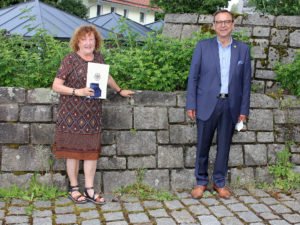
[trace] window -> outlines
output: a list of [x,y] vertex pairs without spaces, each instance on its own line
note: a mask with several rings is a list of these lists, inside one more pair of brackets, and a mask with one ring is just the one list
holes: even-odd
[[145,15],[143,12],[140,12],[140,22],[143,23],[144,23]]
[[111,12],[115,12],[115,7],[111,7]]
[[128,10],[126,9],[124,9],[124,17],[127,18],[128,16]]
[[102,6],[101,5],[97,5],[97,16],[101,15],[101,10]]

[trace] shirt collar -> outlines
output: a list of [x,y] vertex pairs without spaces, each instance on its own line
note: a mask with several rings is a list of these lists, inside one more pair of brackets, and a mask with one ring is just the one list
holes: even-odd
[[[230,47],[232,43],[233,40],[231,36],[230,38],[230,42],[229,43],[225,48]],[[217,37],[217,42],[219,47],[223,47],[221,43]]]

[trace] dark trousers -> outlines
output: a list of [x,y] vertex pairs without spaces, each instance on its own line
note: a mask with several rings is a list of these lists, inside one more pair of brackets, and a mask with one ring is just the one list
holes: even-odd
[[214,165],[214,169],[212,178],[215,185],[219,187],[225,187],[225,179],[227,174],[228,168],[228,163],[230,147],[235,125],[233,122],[230,112],[228,98],[224,99],[219,99],[214,111],[211,116],[208,120],[204,121],[197,119],[197,148],[195,168],[195,176],[197,181],[197,185],[207,185],[209,181],[208,174],[208,162],[209,152],[213,138],[215,130],[217,129],[217,152],[215,161]]

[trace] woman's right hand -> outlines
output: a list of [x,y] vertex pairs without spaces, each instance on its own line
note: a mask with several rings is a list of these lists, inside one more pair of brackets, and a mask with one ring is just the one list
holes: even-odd
[[75,94],[75,96],[94,96],[94,90],[91,88],[87,87],[79,89],[75,89],[75,93],[73,93],[74,88],[65,86],[64,83],[66,81],[59,78],[55,78],[53,83],[52,86],[53,91],[54,91],[60,94],[65,95],[71,95]]
[[76,92],[76,96],[94,96],[94,90],[92,88],[86,87],[85,88],[77,89],[76,88],[75,94]]

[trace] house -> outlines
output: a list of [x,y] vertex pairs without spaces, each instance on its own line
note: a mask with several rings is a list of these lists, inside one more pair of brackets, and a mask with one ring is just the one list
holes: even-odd
[[[63,39],[70,39],[73,34],[75,29],[81,25],[94,25],[94,24],[65,12],[49,5],[41,2],[38,0],[34,0],[21,3],[12,6],[0,9],[0,30],[6,30],[7,33],[21,35],[25,37],[30,37],[34,35],[42,29],[48,34],[56,38]],[[104,28],[95,25],[98,30],[101,34],[104,39],[109,37],[109,31]]]
[[159,9],[154,7],[150,7],[150,0],[82,0],[85,5],[87,6],[88,10],[88,18],[91,18],[106,14],[113,12],[130,19],[134,21],[143,25],[155,22],[155,12],[159,11]]
[[244,1],[242,0],[231,0],[229,1],[228,2],[228,7],[227,9],[232,12],[237,13],[242,13]]
[[254,13],[255,9],[255,7],[251,5],[249,0],[232,0],[228,1],[228,6],[229,7],[225,8],[232,12],[239,13],[243,13],[250,14]]

